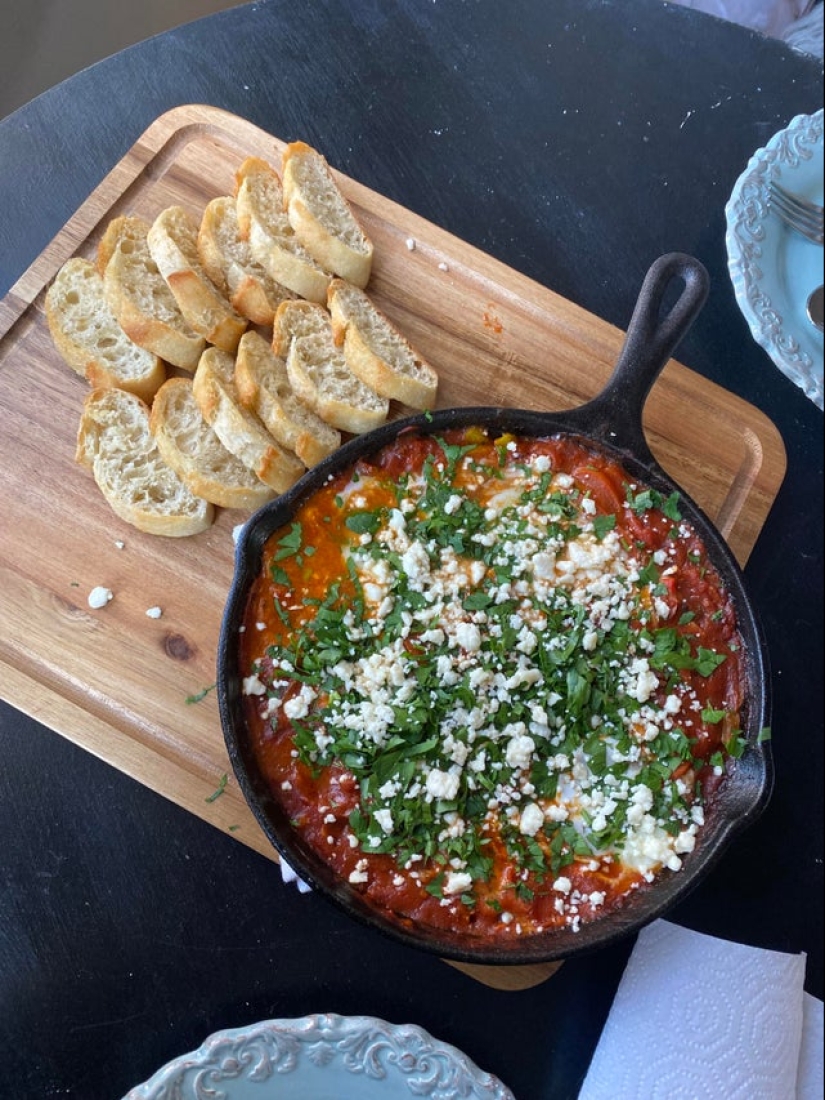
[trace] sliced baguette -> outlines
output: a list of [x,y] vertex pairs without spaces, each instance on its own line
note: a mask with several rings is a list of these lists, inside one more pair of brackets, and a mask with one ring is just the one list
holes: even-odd
[[321,266],[360,287],[366,286],[370,276],[374,247],[358,223],[325,158],[305,142],[294,142],[287,145],[282,157],[282,183],[285,207],[289,221],[296,235]]
[[98,247],[98,270],[102,273],[107,301],[118,322],[135,343],[153,352],[172,365],[193,373],[206,343],[205,339],[193,331],[182,315],[177,303],[151,255],[147,240],[150,224],[135,216],[120,216],[110,221]]
[[240,398],[244,405],[256,412],[272,435],[285,447],[295,452],[306,466],[313,466],[337,449],[341,443],[341,434],[324,421],[297,397],[289,381],[285,361],[274,353],[268,342],[256,332],[248,331],[241,339],[236,357],[234,377]]
[[183,315],[192,328],[209,342],[227,352],[234,353],[238,342],[248,323],[211,281],[203,268],[197,248],[198,224],[183,207],[175,205],[166,208],[158,215],[149,230],[147,240],[151,254],[174,296]]
[[193,392],[201,413],[226,448],[237,457],[267,485],[279,493],[285,492],[306,469],[296,455],[282,448],[266,429],[259,417],[242,404],[234,382],[234,357],[212,346],[204,351],[193,379]]
[[76,257],[69,260],[61,267],[46,294],[45,310],[48,327],[58,352],[70,367],[89,381],[93,387],[117,388],[126,390],[149,402],[166,377],[165,367],[159,357],[139,346],[123,331],[108,305],[102,280],[94,264],[83,258]]
[[195,494],[223,508],[256,509],[274,497],[274,491],[262,482],[250,469],[225,447],[202,415],[194,396],[192,380],[187,378],[171,378],[158,390],[151,408],[150,428],[162,457]]
[[147,533],[175,537],[192,535],[208,528],[214,520],[213,505],[194,494],[163,459],[150,430],[148,406],[138,397],[124,390],[97,388],[88,394],[84,403],[77,438],[77,460],[90,468],[102,493],[116,514],[126,522]]
[[337,278],[330,285],[328,302],[336,344],[343,346],[345,358],[352,372],[383,396],[417,409],[433,409],[438,383],[437,373],[415,350],[407,340],[376,306],[364,291]]
[[235,202],[241,236],[248,241],[252,256],[268,273],[272,278],[303,298],[323,304],[332,275],[320,265],[298,239],[284,209],[284,197],[280,179],[274,169],[260,158],[250,157],[243,161],[236,174]]
[[197,241],[198,254],[207,276],[228,298],[233,307],[243,316],[258,325],[271,326],[275,311],[281,302],[295,296],[290,290],[270,277],[267,271],[252,256],[248,242],[241,237],[235,202],[231,196],[222,196],[212,200],[206,205],[199,229]]
[[275,354],[285,359],[294,340],[303,337],[332,335],[331,318],[327,309],[317,303],[297,299],[280,305],[273,320],[272,347]]
[[285,357],[289,382],[297,396],[327,423],[340,431],[358,434],[371,430],[385,421],[389,410],[388,400],[362,381],[351,371],[341,350],[334,343],[330,315],[322,306],[304,302],[285,302],[277,310],[273,327],[273,349],[276,354]]

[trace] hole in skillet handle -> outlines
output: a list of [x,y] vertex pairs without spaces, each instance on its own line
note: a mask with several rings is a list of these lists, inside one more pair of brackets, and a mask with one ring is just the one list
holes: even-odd
[[[604,388],[595,398],[574,410],[569,418],[589,434],[616,448],[627,450],[644,463],[658,467],[646,441],[643,426],[643,410],[650,389],[700,312],[708,296],[710,280],[707,271],[700,261],[687,254],[675,252],[663,255],[651,265],[640,290],[622,348],[613,371]],[[676,291],[675,301],[662,311],[666,295]]]

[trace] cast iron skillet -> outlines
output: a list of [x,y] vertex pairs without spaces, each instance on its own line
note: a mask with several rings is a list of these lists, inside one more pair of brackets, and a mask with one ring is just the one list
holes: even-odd
[[[755,820],[767,803],[772,789],[772,766],[768,743],[757,738],[770,721],[770,687],[767,655],[762,630],[744,588],[739,566],[715,526],[657,464],[646,443],[641,416],[649,389],[706,301],[709,279],[703,266],[692,257],[674,252],[655,261],[644,281],[619,359],[604,390],[592,401],[572,410],[549,413],[493,407],[450,408],[389,423],[351,441],[306,474],[289,492],[259,510],[245,526],[236,550],[235,574],[225,610],[219,644],[217,685],[221,719],[229,755],[241,789],[268,839],[302,878],[353,917],[407,944],[454,960],[484,964],[528,964],[560,959],[611,943],[635,931],[669,909],[706,875],[738,832]],[[569,433],[618,460],[631,476],[667,495],[678,488],[682,515],[698,531],[733,600],[745,651],[746,700],[743,727],[749,745],[713,805],[694,851],[687,856],[679,873],[665,873],[649,886],[635,892],[623,907],[583,925],[578,933],[566,928],[497,943],[396,923],[373,909],[301,840],[259,771],[248,740],[243,713],[237,640],[251,586],[260,571],[263,546],[271,534],[291,521],[297,507],[329,478],[390,443],[403,430],[412,427],[424,433],[439,433],[448,428],[474,425],[533,438]],[[677,292],[673,306],[662,308],[668,290]]]

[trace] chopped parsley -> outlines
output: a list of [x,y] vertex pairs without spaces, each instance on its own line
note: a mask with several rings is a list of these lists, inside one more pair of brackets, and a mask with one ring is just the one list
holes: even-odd
[[190,705],[201,702],[210,692],[216,688],[216,683],[213,683],[197,693],[190,695],[185,698],[185,704]]
[[223,773],[220,778],[217,788],[208,796],[204,799],[208,803],[212,803],[223,794],[226,788],[228,780],[228,776],[227,773]]

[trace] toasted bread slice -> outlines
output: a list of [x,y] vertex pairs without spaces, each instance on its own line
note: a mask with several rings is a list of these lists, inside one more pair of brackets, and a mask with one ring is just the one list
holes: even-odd
[[360,287],[366,286],[371,273],[373,246],[358,223],[325,158],[305,142],[294,142],[287,145],[282,157],[282,186],[288,219],[297,236],[322,267]]
[[106,297],[112,311],[121,326],[134,342],[158,355],[167,362],[184,370],[193,372],[207,341],[190,327],[151,255],[147,240],[150,225],[141,218],[130,216],[119,216],[109,223],[98,247],[97,264],[103,278]]
[[248,323],[234,308],[208,277],[201,263],[197,247],[198,223],[183,207],[175,205],[166,208],[158,215],[149,230],[147,240],[151,254],[174,296],[183,315],[192,328],[209,342],[227,352],[234,353],[238,342]]
[[45,302],[46,319],[55,346],[66,363],[96,387],[124,389],[149,402],[166,377],[165,367],[159,357],[134,343],[120,326],[108,305],[102,280],[94,264],[83,258],[76,257],[67,261],[58,272],[47,292]]
[[223,508],[257,509],[275,495],[272,489],[261,481],[244,463],[224,447],[217,435],[203,417],[194,396],[192,379],[171,377],[158,391],[152,405],[150,417],[150,428],[162,457],[195,494]]
[[295,339],[309,336],[332,335],[331,318],[327,309],[317,303],[297,299],[280,305],[273,322],[272,347],[275,354],[285,359],[288,355],[292,343]]
[[248,157],[240,166],[236,174],[235,202],[241,236],[248,241],[252,256],[274,279],[305,299],[323,304],[332,275],[317,262],[296,236],[284,208],[284,197],[280,179],[274,169],[260,158]]
[[175,537],[192,535],[208,528],[214,520],[213,505],[194,494],[162,458],[149,427],[149,408],[140,398],[124,390],[97,388],[88,394],[84,403],[77,438],[77,460],[90,468],[101,491],[116,514],[126,522],[147,533]]
[[268,326],[272,324],[277,306],[283,301],[294,297],[293,292],[270,277],[267,272],[252,256],[248,242],[241,237],[237,217],[235,201],[231,196],[221,196],[210,201],[205,207],[198,234],[197,245],[200,259],[207,276],[228,298],[233,307],[243,316],[258,325]]
[[341,350],[334,343],[330,315],[322,306],[304,302],[286,302],[281,305],[276,313],[273,329],[273,351],[286,359],[288,378],[296,395],[327,423],[340,431],[358,434],[371,430],[385,421],[389,410],[389,402],[361,380],[351,371]]
[[384,396],[418,409],[433,409],[438,383],[437,373],[415,350],[407,340],[376,306],[364,291],[337,278],[330,286],[328,301],[335,341],[343,347],[346,360],[353,373]]
[[234,383],[234,360],[232,356],[213,346],[204,351],[193,379],[193,392],[200,411],[226,448],[237,457],[265,483],[278,493],[284,492],[305,472],[305,468],[296,455],[282,448],[267,430],[258,416],[243,406]]
[[342,442],[340,433],[324,421],[298,398],[289,381],[285,361],[274,353],[268,342],[256,332],[248,331],[241,339],[236,357],[234,377],[240,398],[244,405],[256,412],[272,435],[285,447],[295,452],[306,466],[313,466],[338,448]]

